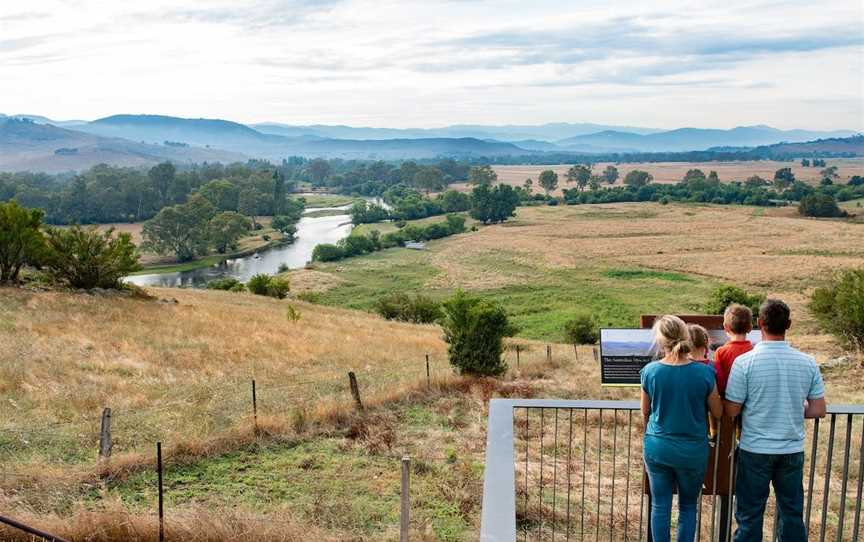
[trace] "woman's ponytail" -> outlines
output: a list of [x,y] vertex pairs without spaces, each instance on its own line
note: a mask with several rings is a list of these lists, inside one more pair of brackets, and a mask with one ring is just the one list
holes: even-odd
[[671,315],[667,315],[658,319],[655,323],[653,329],[655,337],[655,341],[666,354],[677,359],[682,359],[693,350],[687,325],[679,317]]

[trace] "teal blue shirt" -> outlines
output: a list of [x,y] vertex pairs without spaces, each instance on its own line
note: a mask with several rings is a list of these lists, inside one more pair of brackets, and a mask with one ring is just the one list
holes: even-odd
[[651,410],[645,435],[645,457],[653,461],[672,466],[697,469],[705,467],[708,449],[707,422],[707,399],[715,387],[715,374],[712,368],[702,363],[692,362],[685,365],[671,365],[656,361],[645,366],[641,372],[641,386],[650,399]]
[[753,350],[738,357],[733,364],[726,390],[726,400],[742,404],[742,433],[739,448],[752,453],[767,454],[790,454],[804,451],[805,434],[804,423],[804,401],[823,398],[825,393],[823,380],[814,358],[795,349],[783,341],[764,341],[757,344]]

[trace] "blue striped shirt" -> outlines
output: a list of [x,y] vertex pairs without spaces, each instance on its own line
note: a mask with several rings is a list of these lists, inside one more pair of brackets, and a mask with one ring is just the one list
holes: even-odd
[[786,454],[802,452],[804,448],[804,400],[824,398],[824,382],[814,358],[793,348],[786,341],[764,341],[757,344],[753,350],[738,357],[733,364],[726,390],[726,400],[742,404],[742,415],[743,425],[740,446],[744,451],[763,454]]

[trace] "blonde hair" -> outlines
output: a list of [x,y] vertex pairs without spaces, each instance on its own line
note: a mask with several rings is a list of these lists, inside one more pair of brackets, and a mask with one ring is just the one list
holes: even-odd
[[653,331],[655,339],[655,344],[663,350],[666,355],[681,359],[692,351],[693,347],[690,341],[690,336],[687,326],[683,320],[676,316],[671,315],[667,315],[658,319],[653,326]]
[[708,332],[703,326],[696,324],[687,325],[691,344],[694,349],[707,348],[710,341]]

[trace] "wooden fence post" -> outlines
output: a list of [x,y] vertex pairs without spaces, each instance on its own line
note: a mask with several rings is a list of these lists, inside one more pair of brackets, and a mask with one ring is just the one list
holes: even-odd
[[364,410],[360,395],[359,388],[356,377],[355,373],[352,371],[348,373],[348,374],[351,393],[355,402],[356,409],[361,412]]
[[546,354],[547,360],[551,360],[551,354],[552,350],[551,349],[551,345],[546,345]]
[[401,502],[400,525],[400,542],[409,542],[410,520],[410,457],[404,456],[401,461]]
[[595,362],[599,362],[599,355],[597,347],[593,347],[592,349]]
[[157,466],[158,488],[158,507],[159,529],[159,542],[164,542],[164,518],[163,495],[163,473],[162,450],[161,442],[157,442]]
[[519,344],[517,344],[515,348],[516,348],[517,368],[520,367],[520,352],[521,348]]
[[252,379],[252,397],[253,417],[254,429],[257,434],[258,429],[257,418],[257,400],[256,383],[255,379]]
[[425,355],[426,365],[427,387],[431,389],[431,376],[430,363],[429,354],[428,353]]
[[111,409],[106,406],[103,410],[101,421],[99,449],[99,459],[106,459],[110,457],[113,444],[111,434]]

